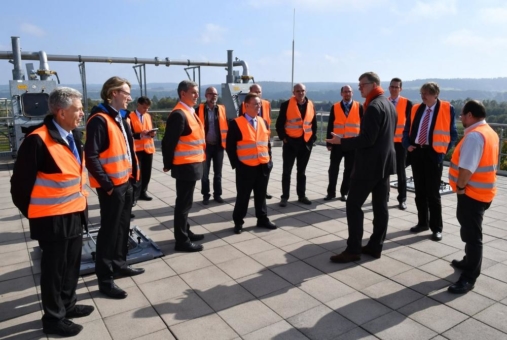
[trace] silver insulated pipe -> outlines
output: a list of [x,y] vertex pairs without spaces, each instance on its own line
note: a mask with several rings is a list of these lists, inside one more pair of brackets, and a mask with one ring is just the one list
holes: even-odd
[[48,61],[46,53],[44,51],[40,51],[39,54],[39,58],[40,64],[39,71],[48,71],[46,72],[41,72],[40,75],[40,79],[43,80],[48,80],[50,77]]
[[19,43],[19,37],[11,37],[12,45],[12,55],[14,67],[13,71],[13,80],[25,80],[25,75],[23,70],[21,66],[21,49]]

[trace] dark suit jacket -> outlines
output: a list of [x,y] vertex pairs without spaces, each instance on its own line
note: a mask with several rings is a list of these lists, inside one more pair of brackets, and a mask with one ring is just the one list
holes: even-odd
[[354,149],[356,150],[354,166],[350,179],[369,180],[377,180],[396,173],[396,160],[393,137],[397,121],[397,114],[393,105],[389,102],[385,96],[381,95],[372,100],[364,113],[361,123],[359,136],[355,137],[342,139],[341,142],[342,150],[346,151]]
[[184,112],[180,110],[175,110],[170,113],[166,122],[166,128],[162,143],[162,150],[164,169],[171,170],[171,174],[173,178],[190,181],[202,179],[203,169],[203,162],[178,165],[173,165],[174,152],[180,136],[187,136],[192,133]]
[[[221,149],[223,149],[221,141],[221,135],[219,122],[218,117],[218,106],[220,104],[215,105],[214,113],[215,127],[215,134],[217,138],[217,143],[216,145]],[[204,102],[204,108],[203,106],[204,114],[204,122],[205,136],[207,136],[209,130],[208,111],[209,113],[208,107],[206,102]],[[196,113],[198,116],[198,113],[199,105],[196,109]],[[226,116],[226,120],[227,122],[227,118]]]
[[[412,123],[410,117],[407,119],[403,133],[402,145],[406,148],[412,145],[416,145],[415,141],[417,136],[421,119],[426,109],[426,105],[422,102],[418,108],[414,117],[414,121]],[[450,111],[450,133],[451,139],[448,147],[447,152],[453,147],[457,140],[457,130],[455,124],[455,112],[453,107],[451,104]],[[434,110],[433,118],[430,123],[429,132],[429,145],[432,145],[433,139],[433,131],[435,127],[437,115],[440,114],[439,110],[441,101],[438,98]],[[440,163],[444,161],[445,154],[435,152],[433,148],[429,148],[433,154],[435,162]]]

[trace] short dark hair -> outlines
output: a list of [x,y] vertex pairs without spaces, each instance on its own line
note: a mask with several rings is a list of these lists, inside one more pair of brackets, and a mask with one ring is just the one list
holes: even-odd
[[474,100],[469,100],[464,105],[462,110],[463,114],[470,112],[474,118],[485,118],[486,116],[486,111],[485,107],[480,101]]
[[374,72],[366,72],[362,74],[358,79],[360,81],[361,79],[366,77],[370,83],[371,82],[372,82],[376,84],[376,85],[380,85],[380,79],[378,75]]
[[424,84],[421,87],[420,91],[426,90],[429,94],[439,96],[440,90],[438,84],[435,82],[428,82]]
[[244,100],[245,103],[249,103],[252,98],[261,98],[255,93],[250,92],[250,93],[247,94]]
[[148,97],[144,96],[142,96],[138,98],[137,103],[141,105],[147,105],[151,106],[152,102],[151,101]]
[[187,92],[190,88],[194,87],[198,87],[198,84],[192,81],[188,80],[184,80],[180,82],[177,89],[178,95],[178,96],[181,100],[181,93],[182,91]]
[[391,81],[392,82],[399,82],[400,84],[400,88],[402,88],[402,80],[400,78],[394,77],[396,78],[392,78]]

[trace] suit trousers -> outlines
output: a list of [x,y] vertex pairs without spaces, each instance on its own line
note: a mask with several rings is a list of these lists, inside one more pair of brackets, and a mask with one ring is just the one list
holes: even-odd
[[153,154],[149,154],[143,151],[136,152],[136,153],[140,166],[140,181],[136,184],[135,193],[135,199],[137,200],[141,194],[146,194],[151,177],[152,168],[153,160]]
[[205,199],[210,197],[210,185],[209,176],[211,164],[213,160],[213,170],[214,174],[213,181],[213,197],[220,197],[222,194],[222,173],[224,153],[224,149],[220,145],[216,145],[206,144],[206,160],[204,164],[203,175],[201,181],[201,193]]
[[114,273],[125,267],[128,250],[128,238],[130,226],[130,217],[132,209],[133,191],[130,181],[125,183],[114,187],[112,194],[108,195],[102,188],[97,188],[97,192],[100,206],[101,223],[96,242],[96,260],[95,269],[99,284],[110,284],[113,280]]
[[364,215],[362,207],[370,193],[372,194],[373,226],[373,232],[367,245],[374,251],[381,252],[386,235],[389,216],[387,202],[389,191],[389,175],[385,178],[376,180],[364,180],[352,179],[350,183],[350,189],[346,204],[346,210],[349,236],[347,242],[347,252],[354,254],[361,254],[362,240],[364,229]]
[[418,225],[425,226],[429,226],[432,232],[442,232],[443,228],[440,190],[443,164],[435,161],[434,152],[431,147],[423,148],[418,148],[412,151],[411,158],[415,192],[415,201],[418,212]]
[[[41,286],[41,297],[44,313],[42,320],[44,326],[50,323],[55,323],[65,318],[67,312],[72,311],[77,301],[76,292],[80,269],[82,242],[82,236],[72,238],[52,241],[39,241],[39,245],[42,250],[40,286]],[[77,217],[76,223],[80,223],[81,217]]]
[[176,179],[176,199],[174,211],[174,230],[175,240],[177,244],[184,244],[190,242],[189,238],[190,228],[188,221],[188,215],[193,203],[193,197],[196,181],[194,180],[188,180]]
[[268,220],[267,214],[266,197],[268,179],[268,175],[263,165],[254,166],[252,167],[240,163],[236,169],[236,183],[237,195],[235,205],[233,212],[233,219],[235,226],[242,226],[244,222],[243,218],[246,216],[251,193],[253,189],[254,195],[254,200],[255,214],[258,221],[262,223]]
[[289,199],[290,193],[291,174],[295,161],[297,161],[297,180],[296,191],[299,198],[306,196],[306,177],[305,172],[311,153],[311,147],[308,147],[306,143],[292,143],[288,142],[283,144],[282,155],[283,164],[282,181],[282,199]]
[[459,194],[457,197],[457,206],[456,215],[461,227],[460,230],[461,239],[465,244],[465,266],[466,268],[462,273],[460,278],[474,283],[479,276],[481,271],[483,248],[482,224],[485,211],[490,207],[491,203],[480,202],[464,194]]
[[396,167],[397,177],[398,195],[397,199],[399,203],[406,201],[407,194],[406,171],[406,166],[407,150],[403,146],[401,142],[399,142],[394,143],[396,155]]
[[344,158],[344,168],[343,177],[340,189],[341,196],[348,195],[350,184],[350,175],[351,175],[354,162],[355,154],[355,150],[346,151],[342,151],[340,145],[333,145],[330,154],[330,165],[328,170],[329,182],[328,186],[327,191],[328,196],[335,197],[336,195],[336,188],[340,165],[342,158]]

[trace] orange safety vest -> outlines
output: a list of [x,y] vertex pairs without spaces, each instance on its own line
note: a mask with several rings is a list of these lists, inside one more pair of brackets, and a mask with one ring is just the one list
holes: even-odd
[[[219,126],[221,137],[221,143],[223,148],[227,147],[226,146],[226,138],[228,130],[228,127],[225,107],[222,105],[217,105],[218,107],[218,118]],[[200,104],[198,108],[198,112],[197,113],[200,120],[203,126],[205,125],[205,104]]]
[[184,136],[180,136],[174,152],[173,164],[178,165],[194,163],[199,163],[205,161],[205,138],[204,127],[200,119],[199,119],[193,114],[182,104],[179,101],[172,111],[181,110],[185,115],[191,131],[190,135]]
[[[132,169],[130,162],[129,164],[126,142],[121,128],[117,126],[117,123],[114,118],[104,113],[97,113],[96,115],[103,117],[106,122],[106,126],[108,133],[109,145],[108,149],[99,154],[99,160],[105,173],[108,175],[114,186],[117,186],[126,183],[131,175]],[[89,178],[91,188],[99,188],[100,186],[99,182],[90,174]],[[135,158],[135,153],[131,156]]]
[[[133,129],[133,133],[140,133],[145,130],[149,130],[153,129],[151,117],[148,113],[142,115],[143,122],[140,121],[135,110],[129,114],[130,117],[131,125]],[[155,151],[155,147],[154,143],[153,138],[149,137],[151,138],[146,138],[134,139],[134,143],[135,151],[138,152],[143,151],[148,154],[153,154]]]
[[398,116],[396,128],[395,132],[394,141],[396,143],[400,143],[402,142],[403,132],[406,121],[406,110],[408,103],[408,102],[407,98],[400,96],[399,95],[396,107],[397,115]]
[[239,160],[244,164],[250,166],[255,166],[268,163],[270,158],[269,155],[268,143],[269,139],[269,131],[265,125],[265,121],[261,119],[257,119],[257,129],[255,130],[246,117],[242,116],[235,119],[242,135],[242,140],[237,142],[237,155]]
[[[268,124],[268,126],[271,126],[271,116],[270,118],[271,107],[270,102],[267,100],[261,99],[261,107],[262,107],[261,111],[262,117]],[[246,112],[245,104],[246,103],[242,102],[242,114],[245,114]]]
[[358,136],[360,131],[360,105],[357,101],[353,101],[348,116],[346,116],[341,106],[341,102],[334,103],[333,110],[335,118],[333,124],[333,131],[335,134],[343,136],[343,138],[348,138]]
[[[433,132],[432,139],[432,146],[434,150],[438,153],[446,153],[451,140],[450,131],[450,124],[451,120],[450,111],[450,103],[445,101],[440,101],[440,106],[438,112],[433,112],[433,116],[437,115],[436,116],[436,120]],[[415,104],[412,109],[411,116],[411,129],[412,129],[415,116],[418,108],[421,104]],[[431,121],[430,124],[431,127]]]
[[62,173],[55,173],[51,174],[38,171],[34,185],[31,194],[28,210],[28,218],[36,218],[60,215],[84,211],[86,207],[86,197],[89,194],[84,189],[86,182],[86,174],[84,171],[84,156],[80,165],[69,148],[53,140],[45,124],[31,133],[37,134],[42,140],[56,164]]
[[[482,156],[477,168],[470,178],[466,186],[465,194],[470,197],[478,201],[488,203],[492,201],[496,193],[496,171],[498,166],[499,146],[499,138],[496,132],[487,124],[482,124],[467,132],[467,134],[473,131],[480,133],[484,139],[484,146]],[[458,144],[455,149],[452,157],[449,169],[449,183],[453,191],[457,191],[456,185],[459,173],[459,162],[461,151],[461,147],[466,136]]]
[[289,100],[286,116],[285,131],[288,136],[292,138],[298,138],[304,135],[304,139],[307,143],[309,141],[312,135],[312,121],[314,117],[315,113],[313,104],[309,99],[308,102],[304,122],[301,117],[301,113],[297,105],[297,101],[295,97],[291,97]]

